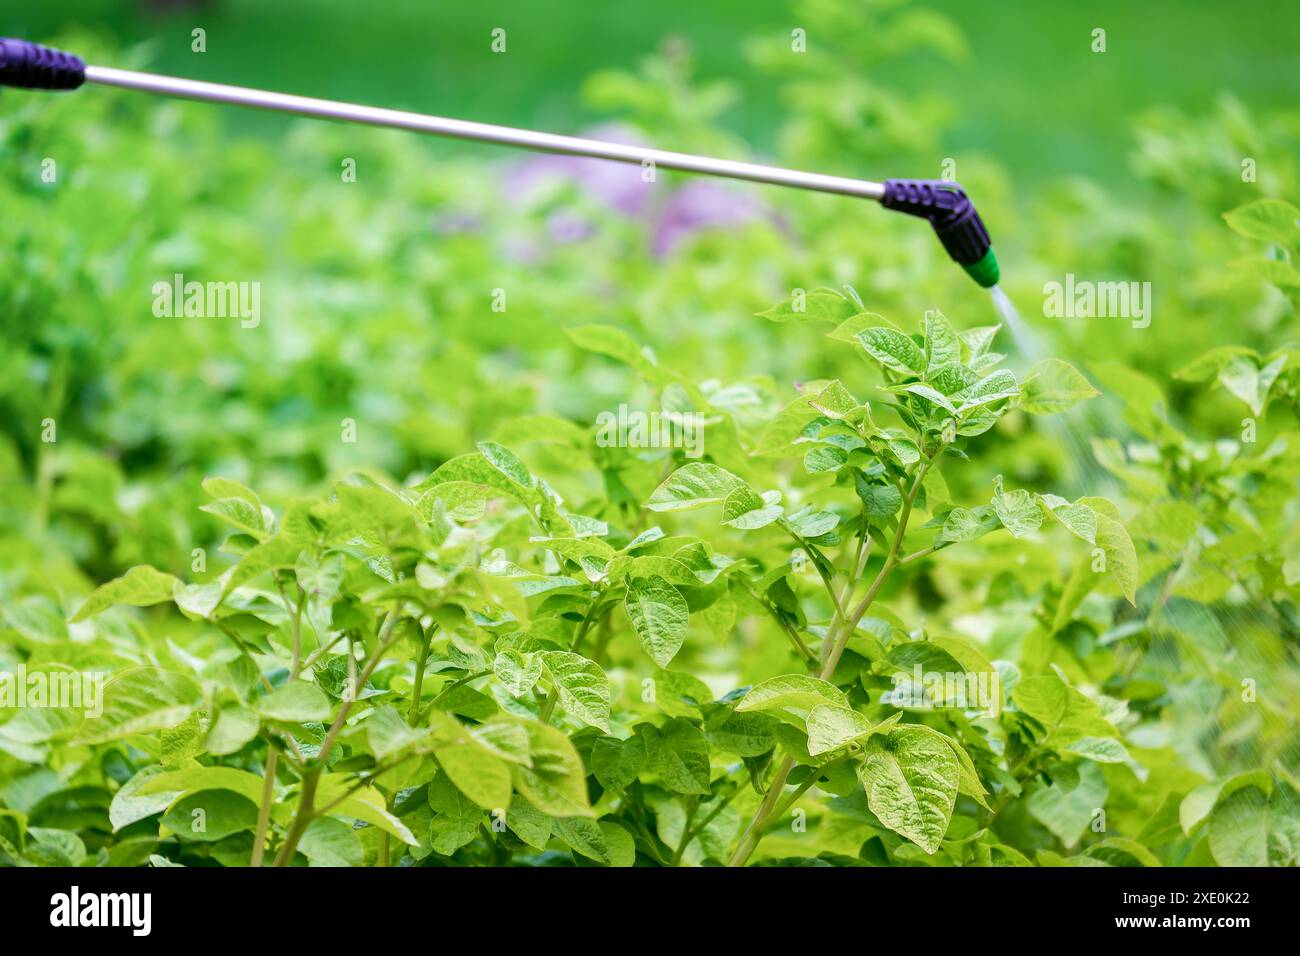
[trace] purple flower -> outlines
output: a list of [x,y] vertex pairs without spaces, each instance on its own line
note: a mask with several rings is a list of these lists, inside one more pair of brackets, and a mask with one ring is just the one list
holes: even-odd
[[733,228],[757,219],[771,218],[765,206],[749,193],[708,181],[690,182],[674,193],[659,219],[652,243],[654,254],[660,257],[667,255],[680,243],[701,230],[717,228]]
[[[527,198],[547,182],[561,180],[578,183],[583,192],[600,200],[612,208],[630,217],[640,217],[646,209],[655,184],[643,182],[641,166],[637,165],[580,157],[546,153],[517,164],[506,184],[506,194],[515,198]],[[646,145],[624,126],[605,126],[583,133],[594,139],[627,145]]]
[[591,236],[595,231],[594,225],[587,219],[571,211],[565,210],[558,210],[549,216],[546,223],[548,232],[552,239],[561,243],[573,243]]

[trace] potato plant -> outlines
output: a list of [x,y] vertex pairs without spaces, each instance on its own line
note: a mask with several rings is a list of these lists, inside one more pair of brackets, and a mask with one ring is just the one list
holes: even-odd
[[[984,865],[1059,862],[1062,856],[1002,821],[1027,811],[1065,842],[1081,811],[1090,824],[1103,768],[1144,769],[1125,744],[1136,723],[1125,702],[1053,665],[1029,670],[896,610],[928,568],[988,537],[1051,538],[1070,565],[1058,618],[1092,592],[1117,610],[1130,605],[1140,582],[1138,558],[1115,505],[1098,496],[1072,500],[995,481],[982,500],[953,501],[943,476],[964,466],[1008,413],[1056,414],[1096,393],[1071,365],[1045,359],[1019,381],[994,350],[997,327],[957,328],[935,311],[914,335],[861,308],[854,295],[818,289],[765,313],[797,335],[826,320],[833,340],[860,351],[879,371],[879,394],[864,402],[844,381],[812,381],[758,430],[742,429],[723,404],[612,327],[578,326],[570,335],[580,347],[625,361],[664,393],[666,406],[706,413],[708,458],[686,461],[678,450],[645,462],[629,448],[593,449],[597,474],[536,475],[518,453],[492,440],[400,488],[359,475],[273,514],[252,490],[226,478],[208,478],[206,511],[229,524],[227,569],[196,583],[141,565],[96,590],[75,613],[69,632],[85,654],[118,661],[98,718],[2,728],[8,738],[53,747],[99,786],[115,781],[108,808],[113,834],[97,834],[110,861],[218,862],[227,865],[496,864],[683,865],[814,857],[835,863]],[[186,643],[145,641],[116,606],[170,604],[191,623]],[[722,688],[693,675],[688,663],[740,639],[759,665]],[[591,437],[566,422],[525,419],[512,430],[520,447],[559,442],[575,457]],[[75,834],[25,826],[10,814],[9,855],[71,853]],[[1092,862],[1155,863],[1153,852],[1132,833],[1092,841],[1081,853]]]
[[[665,175],[653,189],[605,195],[549,157],[490,164],[382,133],[303,123],[269,143],[232,134],[201,108],[103,91],[47,101],[7,96],[0,124],[0,200],[13,223],[0,291],[0,866],[1296,865],[1300,678],[1300,358],[1294,345],[1300,239],[1294,117],[1225,100],[1206,116],[1156,110],[1134,120],[1137,203],[1113,186],[1073,177],[1015,184],[993,159],[961,151],[959,169],[1007,253],[1006,290],[1057,358],[1033,362],[931,236],[838,199],[772,192],[732,193]],[[820,0],[794,4],[817,55],[791,59],[784,35],[756,36],[746,47],[791,108],[774,157],[782,164],[858,176],[876,168],[931,170],[957,116],[941,98],[887,88],[892,64],[922,53],[960,60],[965,41],[946,17],[900,4]],[[587,102],[648,143],[742,157],[746,148],[721,127],[733,88],[692,82],[689,56],[670,46],[639,73],[595,75]],[[1158,304],[1152,325],[1033,317],[1044,280],[1149,278]],[[151,314],[149,289],[180,273],[263,282],[267,319],[259,327]],[[592,420],[628,403],[699,441],[613,440]],[[54,707],[42,692],[99,674],[108,681],[89,706]],[[73,36],[51,40],[123,66],[149,66],[148,55]],[[339,182],[339,157],[356,158],[359,181]],[[57,156],[57,182],[33,176]]]

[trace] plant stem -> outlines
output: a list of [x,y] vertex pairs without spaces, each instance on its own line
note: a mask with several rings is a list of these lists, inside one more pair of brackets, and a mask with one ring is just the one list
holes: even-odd
[[795,765],[794,757],[786,755],[783,760],[761,804],[742,836],[741,840],[728,863],[730,867],[743,866],[756,847],[780,797],[790,773]]
[[730,803],[741,790],[738,785],[729,795],[721,799],[703,820],[686,828],[681,841],[670,862],[674,866],[679,865],[684,853],[691,843]]
[[818,659],[798,634],[797,630],[786,621],[782,619],[776,608],[768,601],[760,596],[751,589],[750,593],[765,609],[782,630],[789,637],[797,652],[811,663],[815,663]]
[[308,657],[302,666],[301,670],[308,670],[321,658],[338,644],[343,638],[346,632],[339,632],[328,644],[322,645]]
[[[600,603],[600,593],[596,594],[578,630],[571,647],[572,653],[578,653],[585,638],[596,618]],[[539,720],[544,724],[548,724],[558,700],[559,695],[556,687],[552,686],[539,714]]]
[[826,763],[816,769],[816,773],[810,774],[809,778],[796,789],[773,813],[773,820],[788,813],[801,797],[832,769],[848,759],[847,754]]
[[264,771],[264,777],[250,866],[258,869],[263,863],[271,806],[274,795],[274,785],[279,753],[272,742],[267,742],[268,751]]
[[[820,678],[827,681],[833,675],[849,639],[855,631],[859,622],[875,600],[892,572],[899,565],[899,554],[907,529],[912,509],[928,470],[944,449],[942,445],[917,468],[910,488],[904,498],[896,531],[883,564],[863,598],[847,617],[840,622],[838,631],[833,630],[827,637],[828,652],[823,660]],[[742,866],[756,848],[769,821],[774,818],[777,805],[786,782],[795,765],[794,757],[787,755],[783,760],[764,799],[744,833],[728,864],[730,866]],[[861,577],[858,573],[848,584],[850,595]]]
[[285,841],[274,861],[274,867],[285,867],[290,862],[305,831],[314,818],[313,810],[315,798],[320,776],[324,766],[323,762],[307,771],[302,780],[302,789],[297,812],[286,836]]
[[377,779],[384,774],[409,760],[426,756],[431,751],[419,750],[414,750],[402,756],[377,765],[363,772],[340,794],[327,804],[314,810],[313,819],[326,814],[336,806],[341,804],[359,790],[370,785]]
[[502,865],[502,849],[499,841],[494,835],[492,830],[485,823],[480,823],[479,829],[486,843],[489,852],[491,856],[491,861],[493,866],[498,866]]
[[[1008,774],[1019,782],[1021,772],[1039,753],[1042,748],[1040,745],[1029,750],[1016,762],[1008,765]],[[983,825],[988,828],[1011,797],[1013,792],[1008,788],[1004,787],[998,798],[988,811]]]
[[[836,593],[832,576],[828,575],[820,562],[813,560],[813,564],[826,590],[836,614],[841,614],[843,610],[841,605],[842,597]],[[806,540],[782,523],[782,525],[797,545],[806,551],[813,547]]]
[[293,656],[291,670],[291,679],[297,677],[301,671],[302,659],[301,623],[306,597],[305,592],[300,592],[293,623]]
[[277,575],[276,584],[286,609],[292,619],[292,659],[290,671],[290,679],[297,679],[302,669],[301,621],[307,594],[299,586],[299,596],[296,605],[290,601],[283,584]]
[[670,858],[669,865],[677,866],[691,837],[691,825],[699,808],[699,797],[692,796],[687,799],[689,807],[683,826],[682,836],[675,851]]
[[292,736],[286,732],[282,731],[275,731],[282,740],[292,752],[292,757],[287,753],[283,754],[284,759],[296,770],[300,770],[301,766],[305,763],[305,759],[302,754],[296,742]]
[[321,776],[326,767],[322,759],[304,774],[298,809],[284,843],[274,861],[276,868],[290,863],[303,834],[314,820],[325,815],[333,808],[389,770],[414,757],[423,756],[424,752],[412,752],[402,757],[377,766],[347,788],[344,792],[324,806],[316,808],[315,800]]
[[930,458],[926,459],[917,470],[912,484],[904,500],[897,527],[890,549],[880,570],[862,599],[843,623],[823,667],[821,678],[827,681],[833,673],[851,636],[855,632],[859,622],[876,598],[889,576],[899,563],[899,554],[907,529],[913,507],[928,470],[943,450],[942,444]]
[[418,722],[422,722],[436,705],[450,692],[463,685],[477,679],[493,673],[491,669],[469,673],[453,681],[439,691],[426,707],[422,709],[418,717]]
[[289,863],[305,830],[318,815],[314,804],[320,778],[327,766],[327,758],[344,726],[361,687],[367,682],[393,641],[397,623],[403,604],[399,601],[389,612],[380,630],[376,650],[359,675],[351,681],[350,692],[340,705],[339,712],[329,729],[311,768],[304,773],[297,811],[274,865],[278,867]]
[[253,667],[268,694],[274,691],[274,687],[257,664],[252,652],[244,641],[233,631],[221,621],[210,618],[208,620],[231,639],[241,653]]
[[897,562],[900,567],[922,559],[937,550],[937,545],[932,545],[902,558]]
[[[376,650],[366,664],[361,673],[351,680],[351,690],[347,697],[341,702],[339,712],[332,724],[322,744],[317,758],[323,765],[345,723],[360,690],[367,682],[391,645],[394,639],[395,628],[402,605],[400,601],[388,614],[380,630]],[[349,659],[355,667],[354,658],[349,654]]]
[[844,603],[852,594],[863,574],[870,552],[870,538],[867,521],[868,517],[864,506],[861,515],[862,524],[852,566],[847,580],[835,605],[835,613],[828,632],[819,649],[819,663],[824,666],[833,645],[832,639],[842,625],[844,618]]
[[669,864],[663,858],[655,844],[655,839],[642,819],[636,819],[635,824],[639,832],[646,844],[647,851],[658,864],[665,867]]
[[539,719],[541,723],[548,724],[558,701],[558,690],[552,686],[551,692],[546,697],[542,704],[539,714]]
[[412,690],[412,699],[408,714],[408,724],[415,725],[420,715],[420,704],[427,661],[430,651],[432,641],[438,625],[434,625],[424,642],[417,663]]
[[570,650],[574,653],[580,653],[581,648],[592,626],[600,619],[605,608],[600,605],[604,595],[603,590],[598,590],[586,615],[580,626]]

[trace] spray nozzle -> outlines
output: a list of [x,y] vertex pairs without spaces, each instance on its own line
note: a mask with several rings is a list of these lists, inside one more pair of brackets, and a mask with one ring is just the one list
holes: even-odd
[[949,255],[981,286],[988,288],[998,284],[999,269],[988,232],[970,199],[958,184],[940,180],[910,180],[892,179],[885,181],[881,204],[887,208],[928,219]]

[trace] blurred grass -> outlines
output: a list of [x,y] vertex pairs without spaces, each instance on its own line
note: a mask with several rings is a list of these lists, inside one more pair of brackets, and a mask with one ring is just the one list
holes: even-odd
[[[670,35],[685,38],[695,51],[701,78],[733,78],[743,86],[742,99],[723,121],[761,151],[769,149],[784,108],[775,94],[776,78],[751,68],[742,41],[764,29],[783,34],[796,25],[780,0],[660,0],[653,4],[553,2],[521,4],[512,0],[481,0],[472,4],[432,4],[425,0],[387,0],[379,6],[342,0],[218,0],[192,8],[118,0],[44,0],[5,15],[3,32],[41,38],[70,26],[90,27],[122,43],[153,42],[155,70],[189,77],[342,98],[480,120],[570,131],[596,119],[579,100],[582,81],[598,68],[631,68]],[[928,5],[953,17],[966,33],[972,52],[963,64],[945,64],[936,57],[913,57],[883,81],[916,91],[940,91],[954,102],[960,115],[942,143],[946,155],[988,153],[1023,180],[1038,181],[1075,173],[1093,176],[1115,191],[1128,191],[1128,117],[1158,103],[1202,111],[1218,92],[1230,89],[1252,110],[1290,106],[1300,98],[1300,72],[1293,68],[1300,9],[1283,5],[1235,5],[1206,0],[1095,0],[1087,5],[970,3],[965,0],[935,0]],[[228,111],[229,123],[270,134],[283,128],[278,118]],[[508,55],[490,53],[489,32],[498,25],[508,29]],[[208,30],[208,53],[191,54],[189,32],[196,25]],[[1107,29],[1108,52],[1094,55],[1090,48],[1093,27]],[[933,175],[932,170],[861,170],[862,175]]]

